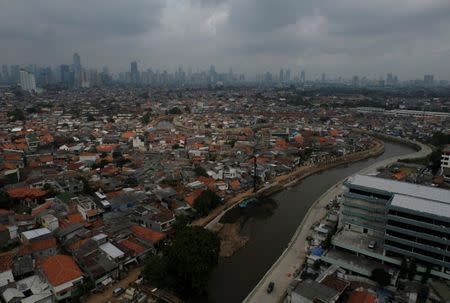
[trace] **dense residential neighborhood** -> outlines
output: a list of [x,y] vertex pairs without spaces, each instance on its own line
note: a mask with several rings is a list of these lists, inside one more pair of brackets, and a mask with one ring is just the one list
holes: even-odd
[[[0,196],[1,297],[6,302],[49,302],[85,298],[90,294],[106,291],[134,270],[143,266],[149,257],[161,254],[175,238],[178,230],[183,224],[206,225],[210,220],[200,220],[218,207],[225,205],[235,197],[267,188],[280,181],[282,176],[294,176],[298,170],[323,166],[381,146],[373,136],[431,142],[434,133],[448,133],[449,112],[429,113],[405,109],[394,111],[358,106],[361,96],[318,96],[305,98],[306,105],[292,105],[289,101],[293,93],[288,89],[175,90],[147,90],[132,88],[93,89],[58,91],[35,95],[1,87],[0,92]],[[448,188],[448,160],[433,172],[425,159],[423,164],[404,163],[380,172],[383,177]],[[325,286],[340,284],[330,299],[348,287],[348,281],[334,281],[330,275],[319,282],[301,282],[292,289],[292,303],[302,288],[322,293]],[[336,210],[315,228],[317,245],[326,239],[331,227],[336,226],[339,216]],[[450,101],[439,100],[440,106],[447,109]],[[443,157],[448,154],[448,147],[443,149]],[[354,103],[353,107],[343,106],[348,102]],[[362,302],[352,298],[349,302]]]

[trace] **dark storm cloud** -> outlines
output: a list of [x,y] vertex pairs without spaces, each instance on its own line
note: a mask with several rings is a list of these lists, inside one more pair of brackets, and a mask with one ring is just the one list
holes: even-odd
[[304,68],[349,76],[353,73],[381,75],[388,71],[411,77],[430,72],[450,78],[450,73],[441,62],[446,62],[450,47],[450,0],[309,0],[136,0],[130,1],[108,0],[77,1],[59,0],[13,0],[0,3],[0,38],[3,46],[0,58],[8,63],[19,62],[31,62],[60,63],[77,51],[93,65],[109,64],[113,69],[126,68],[132,59],[142,59],[143,65],[161,68],[175,68],[177,64],[205,67],[212,63],[225,69],[231,66],[243,68],[243,72],[261,72],[266,69],[277,70],[281,67]]

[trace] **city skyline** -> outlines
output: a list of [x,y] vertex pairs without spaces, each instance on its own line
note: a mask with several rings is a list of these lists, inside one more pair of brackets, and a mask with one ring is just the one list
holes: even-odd
[[212,64],[204,68],[185,66],[181,64],[176,65],[173,69],[163,69],[141,66],[138,60],[130,61],[128,69],[115,72],[110,72],[109,66],[105,65],[99,69],[88,66],[82,64],[82,59],[78,52],[74,52],[72,58],[72,63],[66,62],[51,66],[32,64],[21,65],[19,64],[13,64],[9,65],[0,63],[1,68],[0,73],[0,83],[5,81],[5,74],[8,78],[15,73],[18,80],[19,70],[25,70],[33,74],[44,71],[58,73],[60,78],[64,78],[64,73],[72,72],[76,74],[80,77],[86,78],[86,73],[101,73],[112,77],[120,82],[120,79],[127,76],[127,74],[131,77],[129,83],[141,84],[141,76],[147,73],[164,74],[170,75],[180,73],[188,75],[205,73],[209,75],[213,72],[217,74],[227,74],[236,76],[240,80],[245,80],[253,82],[261,82],[261,79],[269,77],[270,81],[285,82],[301,82],[312,81],[325,83],[328,82],[343,82],[350,81],[354,84],[361,80],[366,80],[385,81],[389,84],[398,84],[402,82],[417,81],[422,81],[428,84],[448,84],[448,79],[436,77],[434,73],[426,73],[405,78],[399,78],[398,74],[391,72],[386,72],[380,75],[356,74],[349,76],[344,76],[335,73],[331,74],[324,72],[313,72],[302,69],[294,69],[287,67],[282,67],[277,70],[262,71],[255,74],[248,74],[237,71],[232,67],[222,70],[216,71],[216,66]]
[[179,65],[206,68],[211,64],[222,70],[239,67],[239,72],[251,75],[267,71],[276,72],[283,66],[298,70],[317,71],[318,76],[323,72],[349,77],[356,75],[380,76],[393,71],[403,79],[413,79],[426,74],[434,74],[437,79],[450,79],[450,72],[443,62],[447,59],[450,49],[446,41],[450,40],[449,22],[450,6],[446,0],[421,1],[404,0],[393,3],[383,0],[364,2],[350,0],[337,3],[327,0],[316,1],[312,3],[260,1],[219,0],[213,1],[136,1],[132,3],[98,0],[88,6],[63,1],[45,0],[28,3],[21,0],[0,5],[0,35],[4,49],[0,58],[2,64],[25,64],[52,65],[69,62],[74,49],[80,54],[85,65],[99,69],[107,64],[114,73],[128,69],[130,61],[137,60],[140,66],[163,70],[175,70]]

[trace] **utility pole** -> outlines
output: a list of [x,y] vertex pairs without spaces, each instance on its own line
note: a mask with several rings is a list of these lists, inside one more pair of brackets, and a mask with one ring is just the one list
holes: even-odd
[[253,192],[256,192],[257,190],[257,177],[258,179],[257,172],[257,158],[258,156],[257,151],[257,147],[259,142],[259,138],[256,134],[254,137],[255,141],[253,149],[254,168],[253,181]]

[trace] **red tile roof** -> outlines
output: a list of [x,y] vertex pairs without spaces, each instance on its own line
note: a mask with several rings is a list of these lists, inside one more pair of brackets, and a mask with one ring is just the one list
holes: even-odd
[[128,131],[123,133],[122,132],[121,138],[127,140],[135,136],[135,133],[132,131]]
[[133,225],[131,229],[132,233],[136,236],[146,241],[148,241],[152,243],[156,243],[160,241],[165,238],[166,234],[164,233],[153,231],[153,230],[136,225]]
[[130,250],[133,251],[134,254],[132,255],[136,256],[139,255],[145,251],[146,249],[141,245],[131,238],[123,240],[122,241],[118,243],[118,245]]
[[359,291],[355,290],[357,291],[352,292],[348,301],[346,302],[349,303],[374,303],[378,300],[377,299],[376,295],[373,294],[368,292],[369,291]]
[[13,253],[14,252],[10,251],[8,252],[7,252],[0,254],[0,273],[11,269],[12,267],[12,259]]
[[195,201],[200,195],[204,190],[202,189],[195,189],[194,191],[185,197],[185,202],[191,206],[193,206]]
[[72,257],[65,255],[56,255],[48,258],[43,262],[41,266],[46,277],[52,286],[57,286],[71,281],[83,276],[83,274],[78,266],[75,262]]
[[108,145],[102,144],[104,145],[100,145],[96,146],[97,153],[98,152],[104,152],[108,153],[113,151],[115,147],[115,145]]
[[21,188],[14,188],[10,189],[7,191],[10,196],[10,197],[15,198],[21,199],[30,198],[34,198],[43,197],[46,193],[47,192],[38,188],[31,188],[23,187]]
[[32,210],[31,215],[35,216],[41,213],[45,210],[49,208],[53,205],[53,201],[51,200],[44,203],[33,209]]
[[52,237],[51,237],[47,239],[38,240],[34,241],[27,245],[22,245],[19,249],[18,255],[26,255],[35,252],[42,251],[48,249],[57,247],[57,243],[56,238]]
[[70,251],[74,251],[77,250],[85,243],[89,240],[87,237],[86,239],[82,239],[69,245],[68,247]]

